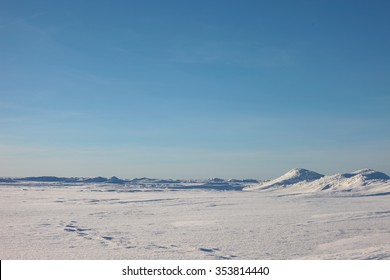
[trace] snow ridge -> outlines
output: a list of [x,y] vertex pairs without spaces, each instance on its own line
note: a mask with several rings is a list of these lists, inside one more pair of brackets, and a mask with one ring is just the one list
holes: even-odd
[[390,177],[384,173],[369,169],[365,169],[359,170],[349,173],[338,174],[329,176],[325,176],[315,172],[302,169],[294,169],[276,179],[264,183],[256,184],[244,188],[244,191],[268,191],[278,192],[278,194],[287,195],[314,194],[346,195],[363,196],[390,195]]

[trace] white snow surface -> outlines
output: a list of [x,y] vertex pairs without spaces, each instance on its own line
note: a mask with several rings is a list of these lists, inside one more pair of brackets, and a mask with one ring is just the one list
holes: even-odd
[[390,259],[390,180],[386,174],[367,169],[349,173],[326,176],[304,169],[295,169],[274,180],[257,184],[254,180],[223,180],[218,178],[206,180],[161,180],[142,178],[125,181],[115,178],[107,182],[91,182],[104,180],[65,179],[47,178],[23,180],[4,179],[0,183],[0,259],[308,259]]

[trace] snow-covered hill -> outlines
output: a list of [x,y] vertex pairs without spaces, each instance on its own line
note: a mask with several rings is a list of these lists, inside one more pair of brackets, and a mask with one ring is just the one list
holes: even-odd
[[303,169],[293,169],[282,176],[276,179],[266,182],[249,186],[243,189],[246,191],[273,191],[282,194],[292,194],[296,195],[301,194],[318,194],[322,193],[331,194],[371,195],[383,195],[390,194],[390,177],[384,173],[368,169],[364,169],[349,173],[339,174],[328,176],[324,176],[312,171],[310,171]]
[[254,185],[251,187],[246,188],[246,190],[253,189],[264,190],[272,188],[278,188],[302,182],[310,182],[318,179],[324,177],[324,175],[305,169],[301,168],[296,168],[291,170],[283,175],[273,180],[269,181],[256,185]]

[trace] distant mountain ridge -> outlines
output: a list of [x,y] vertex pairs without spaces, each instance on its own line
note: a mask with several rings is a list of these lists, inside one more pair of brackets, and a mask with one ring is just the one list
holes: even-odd
[[143,178],[125,179],[121,179],[115,176],[108,178],[99,176],[87,178],[83,177],[67,177],[45,176],[37,176],[35,177],[24,177],[16,178],[4,177],[0,177],[0,182],[18,182],[22,181],[37,182],[57,182],[92,183],[115,183],[119,184],[128,183],[144,182],[157,183],[178,183],[187,182],[185,183],[194,182],[212,182],[216,183],[225,182],[255,183],[259,181],[255,179],[229,179],[227,180],[219,178],[214,178],[201,180],[197,179],[186,179],[182,180],[178,179],[164,179],[141,177]]
[[56,186],[89,185],[99,187],[108,187],[112,191],[148,191],[179,190],[201,189],[208,190],[221,190],[249,191],[270,192],[285,195],[314,194],[344,194],[349,193],[355,195],[390,195],[390,178],[387,174],[370,169],[363,169],[348,173],[337,174],[328,176],[302,168],[295,168],[275,179],[267,181],[260,181],[253,179],[231,179],[227,180],[219,178],[213,178],[202,180],[155,179],[146,177],[130,179],[121,179],[114,176],[109,178],[101,177],[88,178],[44,176],[17,178],[0,178],[0,183],[5,184],[12,184],[22,186],[34,185],[43,186]]
[[116,190],[127,188],[134,190],[136,189],[149,190],[162,190],[167,189],[174,190],[197,189],[222,190],[234,190],[241,191],[247,183],[258,183],[258,181],[254,179],[242,179],[244,180],[233,179],[227,180],[218,178],[214,178],[202,180],[185,180],[163,179],[155,179],[143,177],[142,178],[126,179],[121,179],[114,176],[110,178],[101,177],[85,178],[71,177],[40,176],[36,177],[10,178],[0,178],[0,183],[27,185],[37,184],[61,186],[62,184],[66,186],[74,184],[81,184],[103,186],[115,185]]
[[107,178],[101,177],[89,178],[67,177],[45,176],[38,176],[36,177],[32,177],[10,178],[0,178],[0,182],[18,182],[22,181],[37,182],[53,182],[74,183],[83,183],[81,182],[90,183],[124,183],[125,181],[118,178],[114,176],[115,177]]

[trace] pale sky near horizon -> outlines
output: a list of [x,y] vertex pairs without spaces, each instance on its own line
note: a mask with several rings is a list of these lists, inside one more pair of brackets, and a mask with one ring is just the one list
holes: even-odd
[[278,1],[142,0],[116,1],[35,1],[1,0],[0,5],[0,176],[97,176],[181,178],[273,178],[295,167],[302,167],[326,174],[370,168],[390,174],[390,29],[390,1],[348,1],[342,0]]

